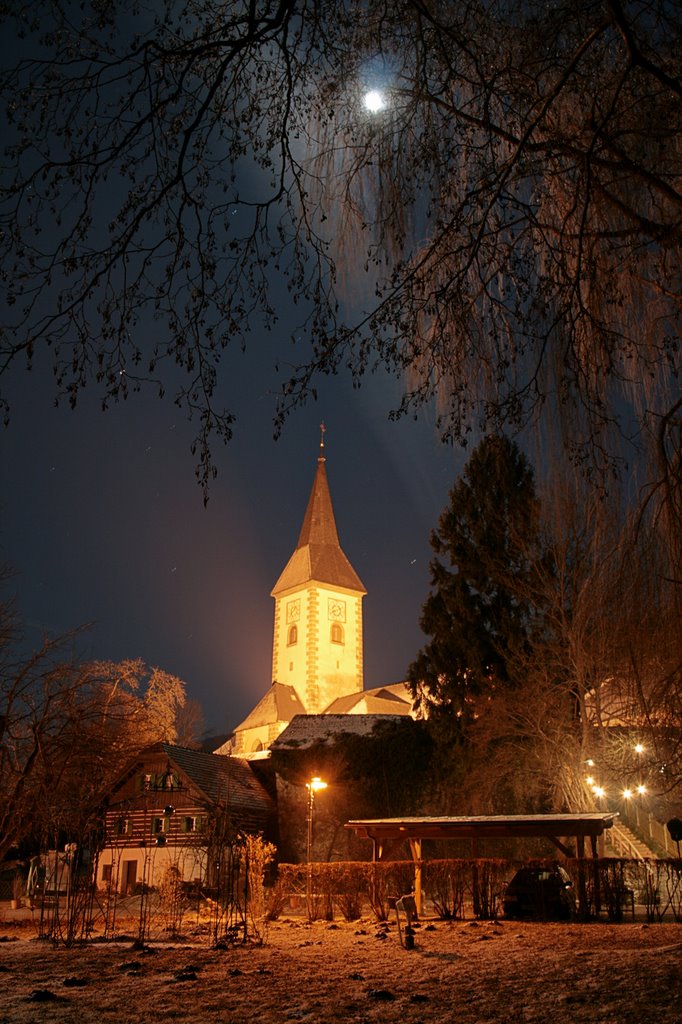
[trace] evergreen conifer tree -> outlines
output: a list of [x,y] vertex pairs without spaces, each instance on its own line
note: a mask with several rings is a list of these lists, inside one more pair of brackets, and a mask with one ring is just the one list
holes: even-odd
[[430,566],[432,589],[422,609],[420,626],[429,639],[408,670],[408,684],[420,708],[434,723],[447,724],[460,732],[475,712],[475,704],[489,689],[510,684],[510,658],[525,645],[538,612],[530,603],[527,584],[538,534],[538,509],[533,470],[516,444],[500,434],[483,439],[473,452],[462,475],[450,492],[450,500],[429,540],[436,556]]

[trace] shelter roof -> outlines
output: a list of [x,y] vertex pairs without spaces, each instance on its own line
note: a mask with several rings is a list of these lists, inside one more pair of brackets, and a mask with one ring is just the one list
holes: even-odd
[[392,839],[416,839],[495,838],[543,836],[549,837],[588,836],[600,836],[619,816],[617,812],[587,812],[576,814],[495,815],[448,817],[422,817],[356,820],[346,823],[345,828],[354,831],[359,837],[379,840]]

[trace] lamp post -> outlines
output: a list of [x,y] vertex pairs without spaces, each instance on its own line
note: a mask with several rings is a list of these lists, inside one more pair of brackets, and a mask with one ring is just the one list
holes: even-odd
[[306,787],[308,791],[307,814],[307,861],[306,894],[307,911],[308,921],[312,921],[312,858],[313,836],[313,817],[315,793],[319,791],[327,788],[327,783],[318,777],[313,777],[310,782],[306,783]]

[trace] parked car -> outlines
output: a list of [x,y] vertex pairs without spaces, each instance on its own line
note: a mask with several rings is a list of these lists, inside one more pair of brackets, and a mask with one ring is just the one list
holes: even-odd
[[507,886],[503,901],[503,910],[506,917],[518,919],[569,920],[575,914],[576,900],[572,881],[567,872],[558,864],[551,867],[525,867],[518,870]]

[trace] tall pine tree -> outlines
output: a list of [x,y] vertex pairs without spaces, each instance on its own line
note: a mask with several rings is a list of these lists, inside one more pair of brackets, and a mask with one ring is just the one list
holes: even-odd
[[516,444],[504,436],[498,435],[483,439],[473,452],[461,477],[450,491],[450,500],[429,540],[436,556],[430,564],[431,591],[423,607],[419,625],[430,639],[408,670],[408,684],[421,711],[434,722],[460,731],[475,712],[476,701],[492,688],[510,684],[510,658],[526,644],[536,613],[528,599],[528,582],[533,554],[537,544],[538,506],[532,468]]

